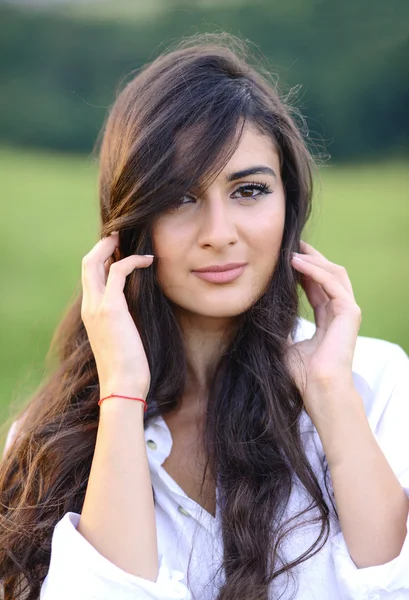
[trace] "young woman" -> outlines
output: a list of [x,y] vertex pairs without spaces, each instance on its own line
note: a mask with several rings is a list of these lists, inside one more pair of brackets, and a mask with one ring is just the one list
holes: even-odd
[[[59,348],[60,364],[12,425],[0,469],[1,514],[0,571],[5,599],[78,600],[144,600],[399,599],[409,598],[409,540],[407,534],[409,480],[409,358],[398,345],[357,335],[362,318],[346,270],[300,239],[311,208],[313,164],[295,114],[261,70],[255,70],[239,41],[222,34],[188,39],[147,66],[120,92],[105,126],[100,156],[101,237],[82,262],[82,293],[66,315],[52,343]],[[298,283],[314,309],[315,324],[299,317]]]

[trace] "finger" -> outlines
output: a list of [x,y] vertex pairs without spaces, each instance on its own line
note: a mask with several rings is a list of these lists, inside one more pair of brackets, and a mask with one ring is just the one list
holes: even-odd
[[108,276],[110,267],[115,261],[119,261],[120,259],[120,253],[118,249],[119,248],[116,248],[113,253],[104,264],[105,278],[105,286]]
[[321,329],[326,330],[328,327],[331,319],[330,316],[330,312],[328,309],[329,303],[331,302],[328,296],[325,292],[320,284],[316,282],[310,277],[305,277],[305,283],[304,290],[307,298],[314,311],[314,318],[317,329]]
[[104,264],[105,280],[105,286],[107,280],[110,268],[114,261],[114,257],[112,256],[106,260]]
[[310,276],[316,282],[321,285],[324,291],[331,300],[340,299],[346,299],[350,300],[353,295],[347,290],[345,288],[340,281],[337,275],[335,275],[324,268],[306,260],[302,260],[295,256],[292,260],[292,263],[295,268],[305,274]]
[[316,282],[311,278],[305,277],[301,284],[303,288],[309,302],[314,310],[320,306],[325,305],[329,302],[330,299],[323,289],[321,285]]
[[104,302],[109,304],[114,303],[118,300],[118,296],[123,294],[126,278],[135,268],[145,268],[151,265],[154,257],[146,255],[132,255],[113,263],[110,267],[105,289]]
[[334,263],[325,258],[324,256],[319,253],[309,254],[300,254],[294,253],[294,256],[302,259],[302,260],[311,264],[315,264],[326,270],[337,277],[341,283],[349,293],[353,294],[353,288],[346,269],[342,266]]
[[95,296],[99,296],[104,293],[105,288],[106,276],[105,262],[111,257],[115,249],[118,245],[118,234],[116,233],[98,241],[88,254],[85,255],[82,261],[82,278],[83,296],[88,297],[91,295]]
[[300,278],[300,283],[304,291],[308,301],[314,311],[314,316],[317,327],[325,327],[327,319],[327,306],[330,300],[320,284],[315,281],[310,277],[304,274]]

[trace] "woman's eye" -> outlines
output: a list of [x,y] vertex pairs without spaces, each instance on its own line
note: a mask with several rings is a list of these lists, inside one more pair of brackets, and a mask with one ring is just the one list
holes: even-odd
[[194,198],[190,196],[186,195],[182,197],[175,206],[174,208],[177,209],[181,207],[185,206],[191,203],[196,201],[195,198]]
[[[262,183],[262,184],[250,183],[239,187],[233,194],[240,193],[242,198],[255,199],[263,195],[270,193],[272,191],[267,184]],[[259,193],[254,194],[255,190]]]
[[[273,192],[270,188],[267,183],[249,183],[239,187],[233,192],[232,197],[244,199],[255,200],[264,195]],[[195,197],[188,195],[184,195],[179,201],[175,207],[175,209],[181,208],[188,205],[197,202]],[[239,196],[235,195],[239,192]]]
[[196,198],[193,198],[193,196],[183,196],[180,201],[179,206],[186,206],[186,204],[191,204],[192,202],[196,202]]

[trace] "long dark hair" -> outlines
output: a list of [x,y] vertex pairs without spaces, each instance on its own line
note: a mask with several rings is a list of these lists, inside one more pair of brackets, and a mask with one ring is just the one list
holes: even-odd
[[[118,229],[120,257],[135,253],[152,253],[151,229],[156,218],[199,182],[205,184],[221,171],[236,149],[246,123],[270,136],[278,149],[286,198],[285,227],[279,259],[268,288],[249,310],[241,315],[233,339],[217,365],[209,395],[203,438],[207,459],[202,488],[208,471],[218,483],[222,501],[221,518],[226,582],[216,600],[266,600],[270,583],[319,551],[329,537],[330,513],[319,479],[306,457],[300,431],[300,417],[303,410],[302,398],[286,367],[284,358],[289,334],[295,332],[299,310],[296,274],[290,265],[291,252],[297,251],[301,233],[310,213],[315,163],[305,141],[305,122],[296,108],[286,101],[264,69],[251,66],[252,54],[248,45],[228,34],[206,34],[189,37],[145,67],[122,88],[110,111],[100,137],[100,194],[101,236]],[[95,361],[80,314],[81,293],[67,311],[52,340],[49,352],[59,358],[56,366],[26,406],[20,434],[0,465],[0,572],[5,600],[14,600],[26,585],[27,600],[36,599],[49,566],[53,528],[67,511],[81,512],[94,451],[99,417],[99,388]],[[127,279],[125,293],[130,311],[141,334],[152,371],[146,425],[158,415],[175,411],[185,386],[186,364],[181,333],[171,302],[160,292],[154,268],[134,271]],[[287,563],[282,551],[283,542],[300,518],[319,523],[317,540],[302,555]],[[293,519],[282,519],[294,486],[301,486],[310,501]],[[188,146],[182,145],[187,132]]]

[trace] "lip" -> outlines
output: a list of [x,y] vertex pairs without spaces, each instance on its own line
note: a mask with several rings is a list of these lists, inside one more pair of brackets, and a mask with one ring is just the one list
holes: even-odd
[[239,262],[235,263],[228,263],[224,265],[213,265],[194,270],[194,272],[221,272],[235,269],[239,267],[245,266],[247,263],[243,262]]
[[212,283],[228,283],[238,278],[244,271],[248,263],[231,263],[227,265],[207,267],[204,269],[196,270],[192,271],[196,276]]

